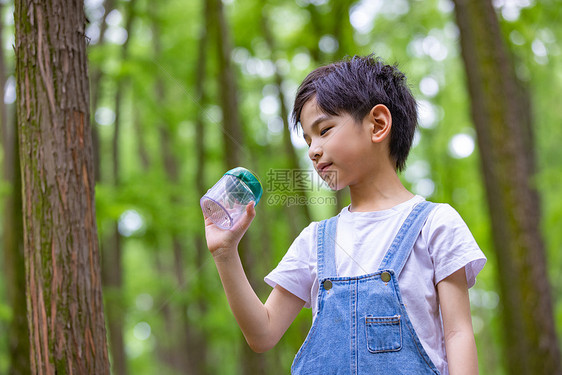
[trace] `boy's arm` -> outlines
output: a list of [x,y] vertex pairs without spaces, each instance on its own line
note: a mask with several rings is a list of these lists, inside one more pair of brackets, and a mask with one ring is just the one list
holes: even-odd
[[279,340],[303,307],[305,302],[291,293],[279,286],[275,287],[264,305],[252,288],[244,272],[237,248],[240,240],[248,228],[255,215],[254,207],[251,203],[247,208],[244,216],[230,231],[218,229],[209,219],[204,220],[208,247],[212,254],[231,309],[250,347],[257,352],[264,352],[272,348]]
[[464,266],[437,284],[443,322],[446,351],[447,355],[449,370],[451,375],[466,374],[478,374],[478,364],[476,347],[472,325],[468,290]]

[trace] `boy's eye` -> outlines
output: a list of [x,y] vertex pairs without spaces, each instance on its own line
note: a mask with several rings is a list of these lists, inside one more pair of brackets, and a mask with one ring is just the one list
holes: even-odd
[[327,131],[331,129],[331,127],[327,127],[327,128],[322,129],[320,133],[320,135],[324,135]]

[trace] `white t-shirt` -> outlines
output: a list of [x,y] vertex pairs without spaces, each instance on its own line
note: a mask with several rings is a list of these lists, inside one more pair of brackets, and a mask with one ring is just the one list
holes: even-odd
[[[477,275],[486,263],[486,257],[479,248],[468,228],[458,213],[449,204],[439,204],[431,212],[398,279],[402,298],[413,326],[426,352],[442,374],[448,374],[442,326],[436,287],[439,282],[461,268],[465,267],[468,286],[473,287]],[[420,196],[415,197],[390,209],[371,212],[350,212],[347,206],[339,213],[335,251],[337,276],[344,277],[357,276],[376,272],[384,256],[402,224],[415,205],[425,199]],[[316,317],[319,285],[317,275],[317,230],[318,222],[312,222],[295,240],[277,267],[264,280],[272,287],[279,285],[306,302],[305,307],[312,308],[313,318]]]

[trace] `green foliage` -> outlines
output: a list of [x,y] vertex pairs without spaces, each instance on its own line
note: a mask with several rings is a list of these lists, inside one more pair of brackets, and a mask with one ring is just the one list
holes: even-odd
[[[92,123],[100,137],[101,177],[96,189],[97,212],[100,243],[109,236],[114,223],[118,221],[122,236],[123,270],[122,302],[124,321],[123,327],[129,372],[135,374],[176,374],[164,352],[187,337],[179,322],[185,317],[191,332],[204,338],[207,373],[242,374],[240,358],[244,341],[226,302],[212,259],[205,248],[198,182],[207,189],[225,172],[222,118],[219,95],[216,30],[205,22],[203,1],[118,1],[116,6],[121,16],[108,19],[107,40],[92,40],[89,49],[90,72],[101,72],[98,107],[92,110]],[[244,144],[240,149],[245,165],[258,173],[264,183],[269,170],[287,168],[289,158],[284,148],[275,71],[283,77],[282,91],[290,108],[297,85],[309,71],[320,64],[349,55],[375,53],[390,63],[398,62],[421,105],[421,126],[405,172],[401,177],[408,188],[432,200],[449,203],[460,212],[489,260],[471,293],[474,324],[482,374],[503,374],[495,263],[490,224],[470,108],[453,11],[450,1],[372,1],[377,11],[371,12],[367,1],[340,1],[346,12],[334,15],[337,1],[223,0],[233,51],[231,61],[236,75],[238,101],[244,130]],[[562,166],[562,148],[557,144],[562,137],[562,118],[557,95],[562,86],[560,7],[556,2],[533,2],[515,18],[507,5],[497,8],[506,40],[515,58],[517,73],[532,93],[536,153],[539,172],[535,181],[542,198],[544,239],[547,246],[559,337],[562,337],[562,231],[562,200],[559,195]],[[295,236],[285,206],[267,203],[267,198],[276,192],[265,190],[250,233],[256,244],[252,274],[260,284],[254,285],[263,300],[270,291],[261,280],[282,257]],[[310,310],[303,311],[276,348],[265,357],[273,373],[286,374],[310,324]],[[204,97],[196,97],[197,65],[202,59],[198,47],[203,29],[207,32]],[[119,181],[113,177],[113,145],[115,122],[111,116],[119,112]],[[121,43],[111,42],[122,31],[129,12],[133,12],[126,57]],[[102,9],[88,2],[89,32],[100,26]],[[335,213],[332,205],[311,205],[312,219],[319,220]],[[0,373],[7,368],[7,347],[5,335],[0,335]],[[0,302],[0,326],[3,330],[10,315],[9,308]],[[310,168],[304,148],[294,145],[302,168]],[[204,139],[196,139],[197,116],[204,120]],[[178,175],[172,178],[166,168],[171,156]],[[174,240],[181,244],[181,264],[173,251]],[[197,144],[205,147],[205,161],[197,160]],[[115,107],[118,84],[123,86],[120,108]],[[315,190],[309,196],[333,197],[327,190]],[[263,27],[269,28],[275,45],[269,46]],[[201,162],[204,173],[201,181],[195,181]],[[10,60],[13,52],[6,43],[2,47]],[[176,272],[179,267],[184,276],[181,283]],[[339,48],[332,48],[335,34]],[[2,183],[1,195],[8,194]],[[164,144],[165,132],[171,141]]]

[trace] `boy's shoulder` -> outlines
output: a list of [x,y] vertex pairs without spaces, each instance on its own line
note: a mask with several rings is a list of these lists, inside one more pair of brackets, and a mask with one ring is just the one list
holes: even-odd
[[459,221],[464,222],[461,216],[456,209],[447,203],[434,203],[434,208],[428,217],[428,221],[434,224],[446,225],[450,224],[454,224]]
[[422,230],[422,237],[425,237],[428,244],[437,241],[443,241],[447,243],[460,241],[461,242],[472,243],[474,239],[466,223],[461,216],[458,211],[449,204],[445,203],[438,203],[428,217],[426,222]]

